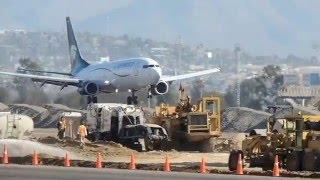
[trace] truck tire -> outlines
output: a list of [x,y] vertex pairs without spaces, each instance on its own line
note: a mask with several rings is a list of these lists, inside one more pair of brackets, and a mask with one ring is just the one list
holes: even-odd
[[315,167],[316,159],[316,154],[313,152],[311,151],[307,151],[307,149],[304,153],[303,157],[302,166],[302,170],[309,171],[314,171],[316,166]]
[[320,152],[318,151],[314,153],[315,157],[315,169],[314,170],[318,172],[320,171]]
[[303,152],[301,151],[295,151],[295,150],[291,152],[287,155],[287,170],[292,171],[301,171],[302,169],[302,162]]
[[273,169],[274,159],[274,153],[270,152],[272,151],[266,150],[263,154],[262,163],[263,161],[262,166],[262,170],[265,171],[271,170]]
[[228,163],[228,167],[230,171],[235,171],[237,169],[238,159],[239,154],[241,154],[242,156],[242,161],[244,157],[243,158],[243,152],[240,150],[232,150],[229,155]]

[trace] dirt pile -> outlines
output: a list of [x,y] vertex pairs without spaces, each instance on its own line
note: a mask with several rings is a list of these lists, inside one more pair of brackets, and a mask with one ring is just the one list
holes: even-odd
[[[61,148],[51,146],[37,142],[32,141],[28,140],[8,139],[4,139],[0,140],[0,149],[3,149],[5,144],[6,145],[8,149],[9,157],[21,157],[31,155],[36,151],[43,156],[48,157],[63,157],[66,153],[66,151]],[[76,154],[71,154],[72,159],[73,158],[77,158]]]
[[44,144],[55,144],[59,143],[59,140],[56,138],[50,136],[46,136],[48,137],[41,138],[40,137],[37,141]]
[[205,152],[224,153],[229,153],[231,150],[236,149],[241,149],[241,143],[242,141],[245,137],[245,133],[237,133],[227,132],[223,132],[221,136],[216,138],[211,138],[209,141],[209,143],[204,143],[203,146],[203,151]]
[[258,111],[253,109],[242,107],[238,108],[236,107],[232,107],[230,108],[226,108],[223,113],[222,116],[222,130],[225,132],[248,132],[252,130],[253,129],[265,129],[267,124],[267,119],[272,115],[269,113],[267,113],[263,111]]
[[220,138],[216,140],[213,150],[215,150],[212,152],[230,152],[230,150],[235,149],[237,147],[237,143],[232,140],[233,139]]
[[84,147],[80,147],[80,142],[77,140],[68,139],[60,140],[54,137],[46,136],[48,137],[42,137],[37,139],[38,142],[42,143],[61,148],[68,151],[73,152],[80,155],[84,159],[93,159],[98,154],[96,153],[100,153],[104,156],[128,156],[133,152],[137,152],[135,151],[125,147],[120,144],[113,142],[100,142],[92,143],[88,141],[86,141],[86,143]]

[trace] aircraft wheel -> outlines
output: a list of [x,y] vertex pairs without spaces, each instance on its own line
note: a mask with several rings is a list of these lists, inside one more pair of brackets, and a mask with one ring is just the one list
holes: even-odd
[[128,97],[127,98],[127,103],[128,105],[132,105],[133,101],[132,97],[130,96]]
[[87,96],[87,104],[93,103],[92,102],[92,97],[91,96]]
[[132,102],[133,100],[133,103],[134,105],[138,105],[138,97],[136,96],[134,96]]
[[92,103],[98,103],[98,99],[97,96],[92,96],[91,100],[92,98]]

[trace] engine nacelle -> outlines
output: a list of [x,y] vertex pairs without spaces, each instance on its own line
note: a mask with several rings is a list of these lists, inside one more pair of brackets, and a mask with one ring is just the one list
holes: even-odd
[[158,82],[155,86],[154,84],[151,88],[151,91],[152,95],[161,95],[165,94],[169,91],[169,87],[168,83],[164,81],[162,81]]
[[84,82],[82,86],[78,88],[78,92],[82,95],[96,95],[99,91],[99,87],[96,83],[92,82]]

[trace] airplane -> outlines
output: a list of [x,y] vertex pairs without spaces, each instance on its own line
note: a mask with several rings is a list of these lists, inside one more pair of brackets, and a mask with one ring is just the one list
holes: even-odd
[[[61,86],[61,90],[68,86],[73,86],[78,88],[78,94],[87,96],[87,103],[98,103],[97,94],[102,93],[131,92],[131,96],[127,98],[127,104],[138,104],[137,96],[135,96],[135,92],[143,88],[148,88],[149,95],[163,95],[167,93],[169,89],[169,85],[174,81],[215,73],[220,71],[219,68],[215,68],[182,75],[170,76],[166,76],[162,75],[162,70],[158,62],[152,59],[143,57],[137,58],[133,58],[121,60],[90,64],[85,60],[81,56],[73,30],[70,18],[66,16],[67,34],[71,67],[70,73],[50,71],[31,70],[25,69],[25,71],[33,72],[33,74],[17,73],[0,71],[0,74],[5,75],[31,79],[32,81],[41,83],[41,87],[47,84],[51,84]],[[52,76],[44,75],[39,75],[39,71],[41,73],[51,74]],[[59,77],[53,75],[60,75]]]

